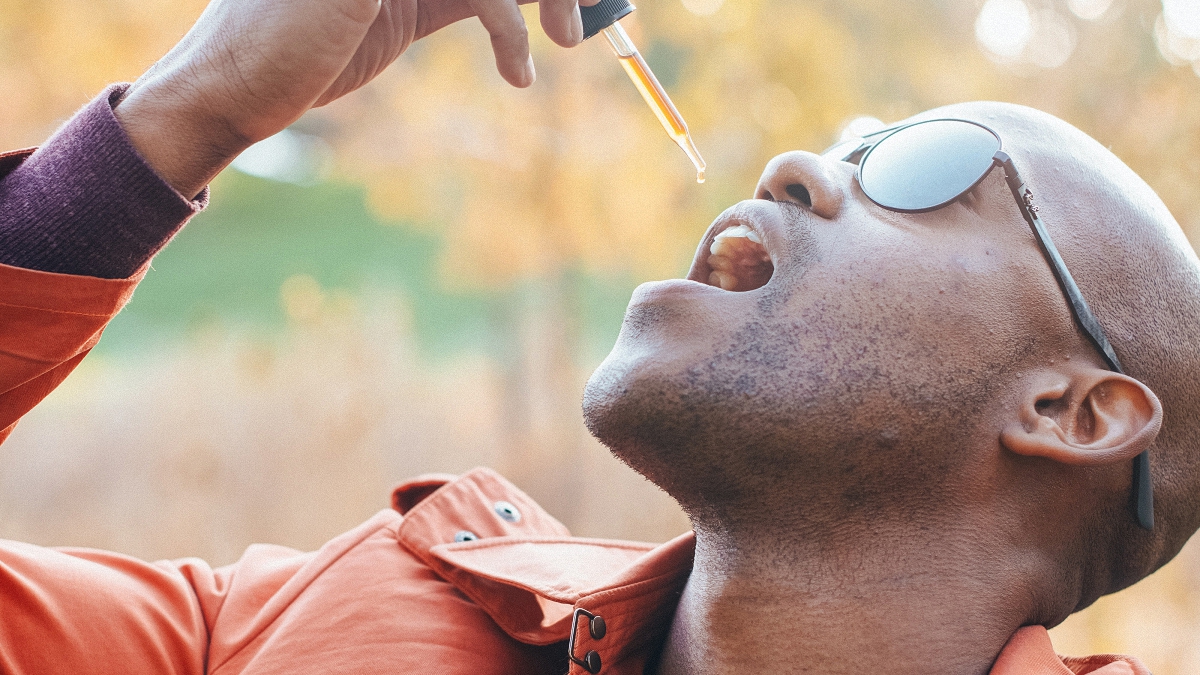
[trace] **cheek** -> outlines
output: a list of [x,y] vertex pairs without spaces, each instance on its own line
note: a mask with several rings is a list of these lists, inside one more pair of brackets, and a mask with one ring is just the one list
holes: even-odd
[[849,245],[806,271],[787,298],[787,315],[801,319],[802,324],[819,327],[824,348],[837,353],[875,353],[881,360],[970,360],[981,350],[1003,349],[1024,331],[1023,313],[1043,296],[1040,291],[1032,295],[1021,286],[1021,279],[1031,276],[1029,266],[1004,255],[998,242],[987,239],[944,236],[927,241],[893,231],[890,236],[879,236],[869,245]]

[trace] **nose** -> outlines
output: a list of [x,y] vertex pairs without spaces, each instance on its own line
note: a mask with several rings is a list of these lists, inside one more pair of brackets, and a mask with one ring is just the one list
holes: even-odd
[[755,198],[789,202],[809,208],[815,214],[823,218],[832,219],[838,214],[845,197],[844,183],[831,171],[829,161],[810,152],[793,151],[778,155],[769,161],[756,187]]

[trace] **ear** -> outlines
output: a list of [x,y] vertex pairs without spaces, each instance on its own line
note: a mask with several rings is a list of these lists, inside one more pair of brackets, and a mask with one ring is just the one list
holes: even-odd
[[1092,466],[1131,460],[1150,446],[1157,435],[1162,423],[1162,406],[1156,395],[1142,383],[1123,374],[1088,366],[1078,368],[1039,372],[1031,381],[1021,400],[1017,420],[1010,422],[1001,433],[1001,443],[1005,448],[1020,455],[1044,457],[1064,464]]

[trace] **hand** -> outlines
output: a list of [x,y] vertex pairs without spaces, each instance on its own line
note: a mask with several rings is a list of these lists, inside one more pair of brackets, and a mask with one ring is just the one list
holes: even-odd
[[[193,196],[246,147],[285,128],[312,107],[324,105],[366,84],[397,58],[414,41],[459,20],[477,15],[490,36],[498,70],[503,78],[519,88],[531,85],[535,77],[525,24],[517,5],[535,0],[213,0],[184,39],[135,83],[115,110],[118,118],[139,152],[163,178],[185,196]],[[583,38],[577,0],[539,0],[542,29],[561,46],[575,46]]]

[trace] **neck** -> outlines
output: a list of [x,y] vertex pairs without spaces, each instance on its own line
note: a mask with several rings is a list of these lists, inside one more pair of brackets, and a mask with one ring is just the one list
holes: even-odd
[[697,548],[694,569],[682,597],[663,652],[658,675],[721,675],[770,673],[984,675],[1007,640],[1019,626],[1037,618],[1028,598],[1037,596],[1029,581],[1037,576],[1038,556],[1003,556],[967,542],[979,539],[935,529],[936,537],[924,535],[931,530],[910,525],[900,535],[888,537],[882,527],[856,541],[853,536],[810,537],[797,544],[777,529],[766,529],[761,537],[697,526]]

